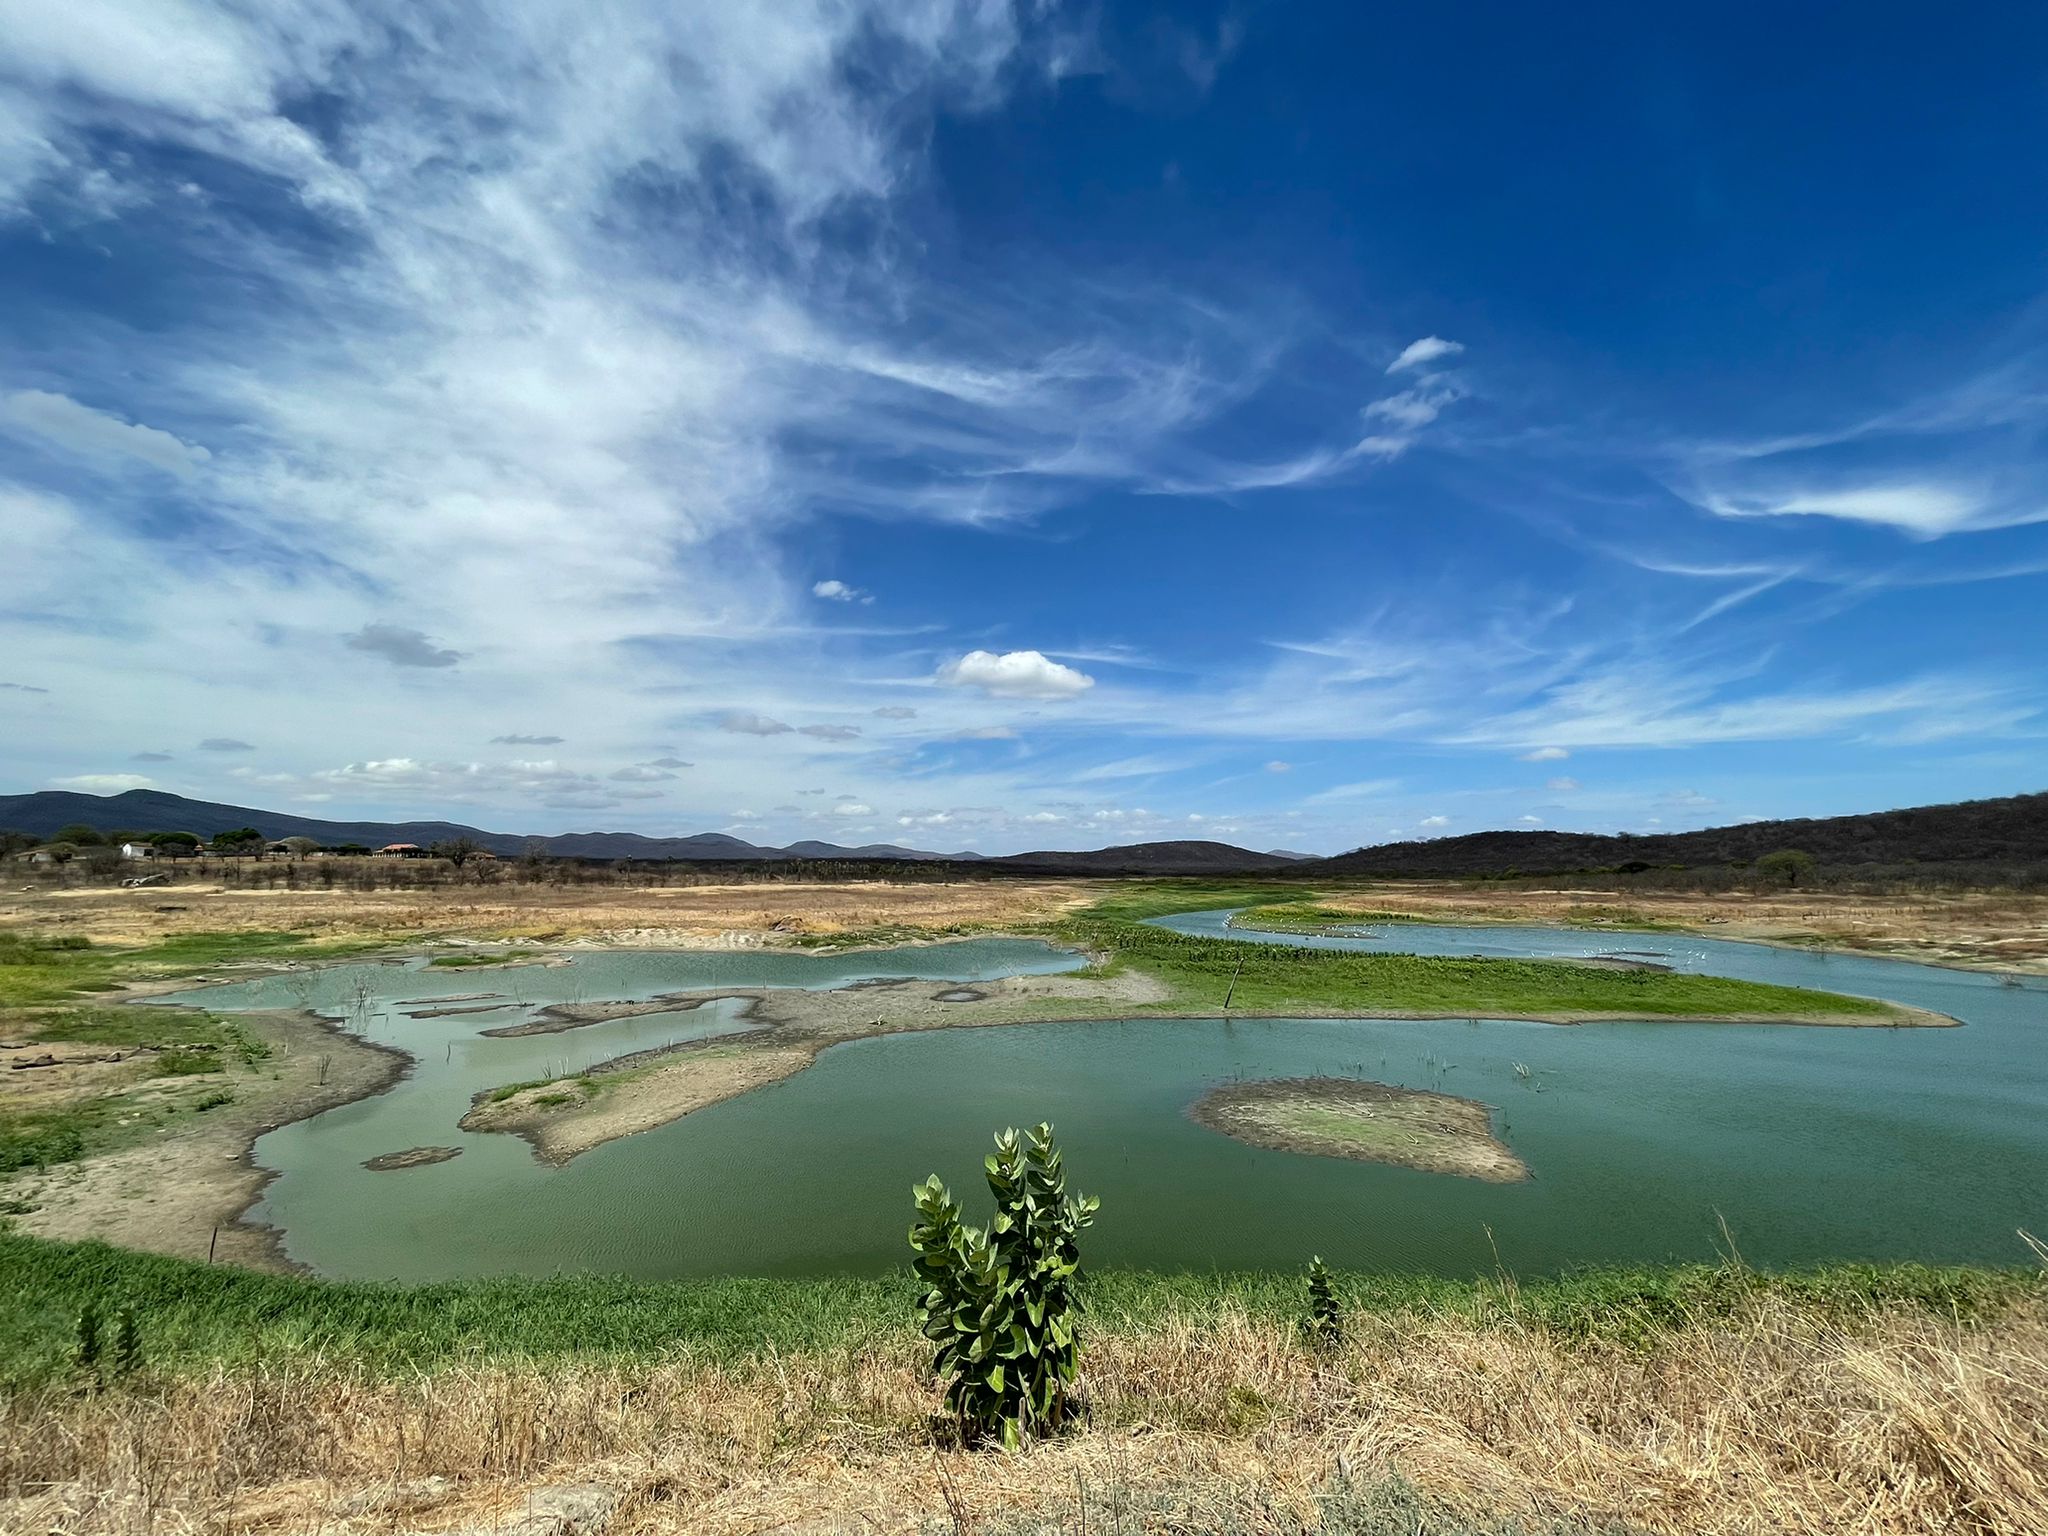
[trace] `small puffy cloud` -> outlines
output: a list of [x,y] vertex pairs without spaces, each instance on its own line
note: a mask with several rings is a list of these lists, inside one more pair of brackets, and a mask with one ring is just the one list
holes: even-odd
[[211,456],[205,448],[186,443],[169,432],[125,421],[117,415],[86,406],[64,395],[37,390],[21,390],[0,399],[0,421],[40,437],[77,457],[95,461],[133,460],[181,477],[191,477]]
[[1056,700],[1074,698],[1094,686],[1094,679],[1078,670],[1053,661],[1034,649],[999,654],[977,649],[942,665],[936,673],[938,681],[949,686],[971,687],[993,697]]
[[1544,746],[1521,755],[1520,761],[1535,763],[1561,761],[1570,757],[1568,749],[1554,746]]
[[620,768],[608,776],[612,781],[630,783],[645,783],[672,780],[676,777],[675,773],[649,766],[636,765]]
[[130,760],[134,762],[145,763],[156,763],[172,761],[174,755],[164,752],[148,751],[134,753]]
[[695,765],[691,762],[681,759],[672,755],[666,755],[648,761],[640,766],[671,770],[691,768]]
[[814,583],[812,589],[813,595],[819,598],[837,602],[871,604],[874,600],[871,594],[836,579],[826,579]]
[[1443,815],[1433,815],[1423,819],[1419,824],[1421,828],[1431,830],[1440,829],[1446,827],[1450,824],[1450,818]]
[[345,637],[344,642],[349,649],[377,656],[395,666],[426,668],[443,668],[456,665],[463,658],[461,653],[434,645],[427,635],[419,630],[373,622]]
[[1546,788],[1553,791],[1562,792],[1575,791],[1581,787],[1579,781],[1571,777],[1555,777],[1546,781]]
[[1263,766],[1266,772],[1274,774],[1282,774],[1292,771],[1292,763],[1277,759],[1268,762]]
[[905,720],[915,718],[918,712],[915,708],[900,705],[878,707],[871,712],[877,718],[896,720]]
[[510,733],[491,738],[492,744],[546,746],[560,744],[565,740],[560,735]]
[[1518,818],[1519,824],[1531,827],[1539,827],[1543,825],[1542,819],[1533,815],[1524,815]]
[[860,728],[842,725],[816,724],[800,727],[799,734],[822,740],[841,741],[856,739],[861,735]]
[[718,729],[733,733],[760,736],[769,736],[789,733],[794,729],[784,722],[752,712],[742,711],[729,711],[720,715],[715,722]]
[[1441,359],[1461,353],[1464,349],[1463,344],[1432,335],[1421,338],[1411,343],[1390,363],[1385,371],[1390,375],[1425,366]]
[[838,817],[853,818],[868,816],[874,814],[872,807],[863,803],[850,802],[840,804],[833,807],[831,814]]
[[0,691],[8,691],[35,694],[47,694],[49,690],[43,687],[12,682],[0,682]]
[[1013,740],[1017,734],[1013,728],[1005,726],[991,726],[966,729],[956,733],[947,739],[961,741]]
[[252,744],[233,738],[216,737],[204,739],[198,743],[199,750],[221,753],[244,752],[256,750]]
[[84,774],[50,780],[59,788],[90,793],[109,794],[154,787],[154,781],[144,776],[131,774]]

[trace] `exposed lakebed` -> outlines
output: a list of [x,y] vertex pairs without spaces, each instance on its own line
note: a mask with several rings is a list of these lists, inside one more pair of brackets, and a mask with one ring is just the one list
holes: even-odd
[[[908,1185],[934,1169],[968,1194],[992,1128],[1054,1118],[1077,1183],[1106,1202],[1089,1250],[1095,1263],[1168,1267],[1298,1267],[1312,1251],[1342,1265],[1480,1273],[1500,1259],[1526,1274],[1586,1263],[1711,1257],[1723,1217],[1752,1263],[1861,1259],[2019,1261],[2014,1228],[2048,1229],[2048,994],[1992,975],[1708,940],[1406,924],[1309,944],[1433,953],[1588,957],[1628,949],[1677,969],[1881,997],[1957,1016],[1967,1029],[1825,1029],[1669,1022],[1558,1026],[1477,1021],[1167,1019],[928,1030],[836,1044],[798,1075],[547,1167],[514,1137],[455,1129],[477,1092],[683,1041],[749,1030],[744,1003],[726,1001],[602,1020],[562,1033],[504,1035],[551,1005],[643,1000],[695,988],[834,987],[898,976],[963,985],[1074,968],[1079,958],[1028,940],[977,940],[829,957],[779,953],[583,951],[569,965],[439,969],[418,962],[344,965],[189,991],[168,999],[216,1008],[314,1007],[417,1059],[397,1088],[263,1137],[256,1161],[280,1172],[251,1218],[281,1227],[288,1256],[325,1274],[403,1278],[576,1269],[640,1274],[873,1272],[901,1264]],[[1533,1178],[1501,1184],[1244,1144],[1197,1124],[1190,1107],[1219,1086],[1264,1079],[1357,1077],[1496,1105],[1492,1126]],[[455,1146],[462,1156],[379,1173],[362,1164],[405,1149]],[[1186,931],[1229,936],[1221,912],[1161,920]],[[887,1017],[889,988],[869,999]]]

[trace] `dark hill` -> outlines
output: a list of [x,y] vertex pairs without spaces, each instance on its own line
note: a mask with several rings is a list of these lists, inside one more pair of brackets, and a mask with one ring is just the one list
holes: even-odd
[[1949,865],[2015,869],[2048,866],[2048,792],[2022,796],[1827,818],[1762,821],[1684,833],[1599,835],[1548,831],[1501,831],[1369,847],[1296,868],[1306,875],[1410,876],[1546,875],[1616,869],[1631,865],[1703,867],[1746,863],[1777,850],[1805,851],[1826,867]]
[[1299,861],[1286,856],[1256,852],[1212,841],[1168,841],[1145,843],[1080,852],[1046,850],[987,860],[990,865],[1019,866],[1050,873],[1196,875],[1302,868]]
[[464,836],[500,855],[515,855],[536,844],[549,854],[565,858],[721,861],[840,858],[922,860],[941,856],[884,844],[852,849],[811,841],[786,849],[759,846],[728,835],[711,833],[677,837],[650,837],[629,833],[574,833],[540,837],[491,832],[447,821],[370,822],[325,820],[254,808],[199,801],[160,791],[134,790],[110,796],[54,791],[0,797],[0,830],[16,830],[45,839],[68,824],[87,824],[101,831],[189,831],[204,838],[250,825],[272,839],[305,835],[327,846],[354,843],[375,847],[399,841],[427,845]]

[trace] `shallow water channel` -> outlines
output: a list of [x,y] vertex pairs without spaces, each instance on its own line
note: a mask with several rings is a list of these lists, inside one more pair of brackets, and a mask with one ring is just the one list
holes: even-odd
[[[888,1035],[834,1046],[798,1076],[547,1168],[514,1136],[462,1133],[455,1123],[479,1089],[573,1070],[626,1052],[747,1027],[732,1002],[511,1039],[484,1036],[556,1002],[643,999],[695,987],[838,986],[884,976],[971,981],[1073,968],[1076,957],[1032,941],[981,940],[834,956],[738,952],[590,952],[558,967],[428,969],[423,962],[349,964],[194,990],[163,999],[220,1009],[312,1006],[417,1059],[396,1089],[264,1136],[255,1157],[279,1175],[251,1217],[281,1227],[288,1255],[326,1275],[405,1278],[585,1270],[637,1274],[878,1272],[904,1262],[910,1184],[935,1170],[980,1209],[979,1160],[991,1129],[1052,1118],[1076,1183],[1105,1202],[1088,1250],[1093,1263],[1169,1268],[1300,1267],[1312,1251],[1346,1267],[1536,1274],[1582,1264],[1713,1258],[1724,1218],[1747,1260],[1767,1266],[1849,1259],[2022,1263],[2016,1227],[2048,1235],[2048,984],[1891,961],[1676,936],[1401,924],[1297,943],[1439,954],[1574,956],[1626,953],[1679,969],[1894,999],[1961,1018],[1965,1029],[1822,1028],[1645,1022],[1558,1026],[1491,1021],[1165,1020],[1026,1025]],[[1535,1174],[1516,1186],[1252,1148],[1194,1125],[1186,1109],[1218,1081],[1326,1073],[1457,1093],[1496,1105],[1495,1125]],[[462,1148],[454,1160],[390,1173],[364,1170],[364,1159],[421,1145]],[[1183,931],[1236,937],[1217,911],[1159,920]],[[421,1011],[500,1003],[502,1010],[422,1018]]]

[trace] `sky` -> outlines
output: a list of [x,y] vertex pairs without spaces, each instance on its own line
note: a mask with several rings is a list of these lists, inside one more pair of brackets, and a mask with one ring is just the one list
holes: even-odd
[[444,817],[515,834],[611,829],[1001,852],[1196,837],[1309,852],[1502,827],[1651,831],[2048,789],[2048,10],[2032,5],[1359,6],[1349,0],[1148,5],[1020,0],[539,0],[497,5],[420,0],[0,0],[0,791],[153,789],[322,817]]

